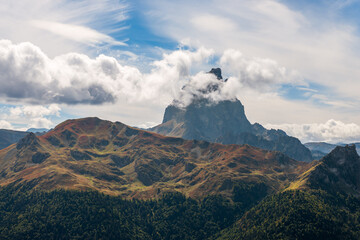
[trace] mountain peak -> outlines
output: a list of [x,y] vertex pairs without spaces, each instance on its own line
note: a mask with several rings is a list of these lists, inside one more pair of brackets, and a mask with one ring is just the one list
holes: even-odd
[[299,179],[299,180],[290,186],[290,189],[305,187],[306,186],[315,189],[319,189],[326,190],[330,192],[340,192],[360,196],[360,177],[358,173],[360,172],[360,158],[356,151],[355,145],[347,145],[343,147],[338,146],[315,165],[312,170],[305,173]]
[[178,104],[176,100],[170,105],[165,110],[163,121],[160,125],[154,127],[148,130],[161,134],[174,137],[179,137],[187,139],[203,140],[225,144],[247,144],[268,150],[280,151],[294,159],[302,161],[312,161],[311,153],[298,139],[288,136],[284,131],[278,130],[267,130],[259,124],[251,124],[247,119],[244,108],[239,99],[225,99],[217,101],[207,97],[219,90],[219,86],[226,82],[222,77],[220,68],[212,68],[208,73],[216,76],[219,81],[210,83],[206,89],[202,90],[200,96],[195,96],[189,104],[185,106]]
[[30,146],[33,147],[37,145],[38,145],[38,139],[34,133],[31,132],[24,137],[25,138],[20,139],[18,143],[17,144],[17,149],[20,149],[25,148]]
[[222,80],[223,79],[222,76],[221,68],[212,68],[209,73],[214,74],[216,76],[218,80]]
[[348,165],[354,166],[354,164],[360,167],[360,159],[358,154],[357,154],[355,145],[347,145],[343,147],[339,146],[338,146],[322,159],[322,160],[328,167],[332,168],[336,168]]

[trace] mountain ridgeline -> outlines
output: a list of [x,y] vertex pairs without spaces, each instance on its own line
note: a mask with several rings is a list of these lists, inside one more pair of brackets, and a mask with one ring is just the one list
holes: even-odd
[[220,195],[231,200],[237,193],[233,191],[236,186],[250,186],[259,187],[263,196],[283,188],[291,183],[297,176],[310,167],[310,164],[296,161],[279,152],[272,152],[246,145],[225,145],[203,141],[191,140],[164,136],[154,133],[129,127],[119,122],[104,121],[97,118],[84,118],[86,119],[68,120],[58,126],[53,130],[42,136],[30,133],[16,144],[0,151],[0,185],[7,185],[12,183],[23,184],[33,183],[35,188],[50,190],[61,188],[79,190],[94,190],[113,195],[119,195],[125,198],[152,199],[168,192],[179,192],[189,197],[198,199],[210,195]]
[[[187,107],[180,107],[175,102],[166,108],[162,124],[154,127],[148,130],[164,135],[189,139],[202,140],[226,144],[247,144],[267,150],[279,151],[299,161],[312,161],[312,156],[310,150],[305,147],[297,138],[289,136],[282,130],[268,130],[258,123],[252,124],[249,122],[245,114],[244,107],[238,99],[232,100],[226,100],[218,102],[212,102],[210,99],[194,97],[193,101]],[[210,70],[209,74],[214,74],[219,81],[223,81],[220,68]],[[217,87],[211,86],[207,91],[216,91]]]
[[309,163],[295,160],[277,151],[268,151],[248,145],[223,144],[165,136],[127,126],[119,122],[104,121],[95,117],[65,121],[41,137],[30,133],[16,143],[0,151],[0,235],[2,239],[120,239],[179,239],[360,239],[360,217],[360,160],[354,146],[337,147],[321,160]]

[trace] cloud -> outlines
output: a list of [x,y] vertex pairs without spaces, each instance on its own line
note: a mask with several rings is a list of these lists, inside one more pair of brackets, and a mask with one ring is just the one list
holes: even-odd
[[[173,99],[179,100],[183,106],[189,104],[194,96],[207,98],[217,101],[236,98],[241,91],[246,88],[258,90],[260,92],[270,92],[275,90],[282,84],[302,84],[301,78],[296,74],[278,65],[274,60],[258,58],[254,59],[248,58],[238,51],[234,50],[227,50],[221,55],[219,64],[233,76],[224,82],[218,81],[214,75],[203,72],[193,73],[197,66],[203,66],[214,54],[213,50],[201,47],[196,50],[180,50],[163,55],[163,59],[152,62],[150,73],[143,73],[137,68],[120,64],[115,58],[101,55],[94,59],[82,54],[72,53],[61,55],[51,59],[44,54],[41,49],[30,43],[15,44],[3,39],[0,43],[0,82],[2,86],[0,90],[0,96],[8,100],[20,99],[33,104],[51,103],[78,104],[95,104],[114,103],[118,101],[137,102],[144,102],[151,101],[164,104],[168,104]],[[209,85],[218,85],[216,91],[205,91]]]
[[[69,111],[83,117],[92,115],[114,120],[127,119],[126,123],[139,126],[145,122],[157,122],[165,106],[169,104],[175,99],[183,106],[189,104],[194,97],[205,97],[215,102],[225,100],[240,99],[245,104],[249,119],[264,123],[280,123],[276,125],[266,125],[284,129],[290,134],[305,140],[313,141],[318,140],[340,141],[350,139],[351,133],[356,138],[356,133],[345,130],[341,132],[341,121],[336,130],[329,131],[327,135],[319,135],[319,126],[309,125],[310,132],[300,127],[299,123],[308,121],[308,116],[317,121],[334,118],[329,110],[323,107],[318,108],[308,104],[314,99],[324,102],[335,101],[322,95],[320,91],[310,91],[308,87],[303,87],[305,83],[300,75],[280,65],[271,59],[251,58],[235,50],[227,50],[218,57],[220,66],[224,68],[223,72],[228,81],[218,81],[215,76],[197,69],[210,69],[209,60],[213,60],[216,55],[214,51],[202,47],[196,50],[180,50],[163,54],[163,59],[152,62],[150,72],[144,73],[134,67],[122,65],[114,58],[103,55],[93,58],[77,53],[71,53],[50,58],[43,53],[41,49],[30,43],[15,44],[4,39],[0,43],[0,97],[6,101],[13,101],[29,103],[27,105],[8,108],[8,112],[2,119],[12,124],[18,124],[26,118],[26,127],[43,127],[48,128],[53,126],[53,116],[59,116],[62,110],[58,104],[64,104]],[[293,85],[313,94],[308,102],[293,102],[282,98],[276,92],[282,84]],[[347,113],[343,111],[341,120],[343,121],[355,112]],[[292,125],[280,124],[285,120],[298,124]],[[346,130],[354,126],[345,125]],[[340,107],[342,102],[336,102]],[[103,105],[98,107],[88,105]],[[130,119],[136,115],[136,120]],[[122,117],[116,119],[114,115]],[[79,107],[73,105],[78,103]],[[112,104],[102,106],[107,103]],[[209,87],[213,90],[208,91]]]
[[128,101],[157,101],[161,100],[168,101],[178,95],[182,87],[190,77],[192,67],[198,63],[202,63],[213,54],[212,50],[201,48],[195,51],[182,50],[164,55],[162,60],[153,62],[153,68],[149,74],[141,73],[136,67],[123,66],[114,58],[102,55],[94,59],[82,54],[72,53],[61,55],[51,59],[44,54],[41,49],[30,43],[14,44],[7,40],[0,40],[0,82],[2,86],[0,90],[0,96],[8,100],[20,99],[33,104],[52,103],[79,104],[95,104],[112,103],[120,99]]
[[0,120],[0,129],[13,129],[13,126],[8,122],[4,120]]
[[60,114],[61,108],[56,104],[52,104],[46,107],[44,106],[32,105],[24,106],[20,106],[9,108],[10,116],[13,117],[21,117],[32,118],[36,118],[55,115],[56,116],[60,116]]
[[29,23],[38,28],[48,31],[52,33],[70,40],[91,46],[95,47],[98,45],[107,44],[124,46],[127,45],[123,42],[117,41],[111,37],[105,34],[99,32],[87,27],[70,24],[65,24],[56,22],[48,21],[33,20]]
[[54,123],[50,120],[46,118],[33,118],[32,120],[31,118],[29,125],[28,123],[28,128],[42,128],[51,129],[49,128],[53,127]]
[[[50,128],[54,126],[53,118],[60,118],[62,110],[59,105],[55,104],[45,106],[35,105],[31,105],[9,106],[0,108],[0,113],[2,113],[0,116],[3,120],[0,121],[0,126],[3,126],[3,128],[12,129],[26,130],[29,128]],[[14,127],[10,122],[15,124]]]
[[27,0],[19,1],[1,1],[0,8],[1,19],[0,24],[0,30],[2,36],[14,42],[21,42],[30,41],[43,49],[49,56],[54,56],[74,51],[83,53],[96,52],[105,47],[106,48],[116,45],[124,45],[123,41],[116,40],[110,35],[115,35],[122,31],[128,27],[125,22],[128,18],[129,5],[125,1],[119,0],[80,0],[76,1],[66,0],[39,0],[35,1]]
[[276,89],[283,84],[292,84],[296,85],[306,84],[301,76],[295,70],[289,71],[285,67],[281,66],[275,61],[271,59],[253,58],[248,58],[243,55],[240,51],[232,49],[227,49],[221,57],[220,64],[226,73],[233,74],[244,87],[248,87],[253,89],[257,89],[261,91],[268,91],[272,89]]
[[345,123],[341,121],[331,119],[324,123],[300,124],[282,124],[276,125],[268,124],[264,126],[270,128],[281,129],[285,131],[289,135],[294,136],[298,138],[303,142],[320,142],[340,143],[338,142],[348,143],[360,141],[360,126],[354,123]]
[[[306,4],[295,4],[302,7],[295,8],[293,4],[286,6],[286,1],[268,0],[244,1],[227,0],[221,1],[216,0],[193,4],[193,1],[185,0],[181,2],[160,0],[156,0],[147,5],[149,9],[147,16],[151,27],[157,34],[168,37],[180,42],[185,39],[188,44],[194,47],[199,46],[212,47],[218,54],[229,48],[239,49],[247,56],[257,56],[264,59],[275,59],[280,66],[297,70],[304,78],[309,79],[319,85],[328,86],[327,93],[333,97],[350,98],[360,101],[358,91],[360,84],[357,78],[360,74],[360,52],[358,47],[360,43],[357,27],[343,19],[338,19],[336,14],[323,14],[313,9],[305,9]],[[325,2],[324,7],[324,13],[328,10],[330,3]],[[336,1],[340,3],[350,3],[354,1]]]
[[236,23],[231,20],[231,19],[214,15],[206,14],[198,16],[197,16],[192,19],[191,20],[191,21],[197,28],[202,30],[203,31],[209,31],[213,33],[214,29],[224,31],[232,31],[236,30]]

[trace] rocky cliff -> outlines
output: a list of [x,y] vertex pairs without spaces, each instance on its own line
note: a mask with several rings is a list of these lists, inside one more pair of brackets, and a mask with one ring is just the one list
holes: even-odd
[[[289,136],[282,130],[266,129],[258,123],[252,124],[249,122],[245,114],[244,107],[238,99],[215,102],[208,99],[195,97],[191,103],[185,107],[178,106],[175,100],[174,104],[170,105],[166,108],[162,124],[149,129],[160,134],[188,139],[203,140],[225,144],[247,144],[268,150],[280,151],[296,160],[305,161],[312,161],[311,152],[296,138]],[[221,69],[212,69],[208,74],[214,74],[219,81],[224,81],[221,75]],[[208,91],[216,91],[217,88],[212,86]]]

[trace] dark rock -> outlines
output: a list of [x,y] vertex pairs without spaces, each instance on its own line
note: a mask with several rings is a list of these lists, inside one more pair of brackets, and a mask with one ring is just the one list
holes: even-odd
[[19,150],[21,149],[28,148],[32,151],[36,151],[36,146],[38,146],[39,145],[38,140],[35,134],[33,133],[29,133],[29,134],[24,137],[25,138],[20,139],[18,143],[17,144],[16,148]]
[[92,159],[91,156],[86,153],[81,152],[76,150],[71,150],[70,153],[73,159],[78,160],[90,160]]
[[234,168],[238,165],[234,162],[230,162],[227,166],[230,168]]
[[125,156],[121,157],[116,155],[112,155],[111,154],[110,159],[113,161],[114,165],[120,168],[121,168],[126,166],[132,162],[133,162],[133,158],[132,160],[129,156]]
[[125,131],[125,135],[127,136],[131,136],[136,135],[139,133],[139,130],[133,128],[127,127]]
[[187,172],[191,172],[195,167],[196,169],[196,165],[192,163],[186,163],[185,166],[185,171]]
[[222,73],[220,68],[212,68],[209,73],[214,74],[217,78],[219,80],[223,79],[222,77]]
[[59,139],[54,136],[50,136],[46,139],[54,146],[60,146],[60,142],[61,143]]
[[32,157],[32,162],[35,163],[39,164],[43,162],[48,158],[50,157],[50,154],[48,153],[44,153],[39,152],[35,153]]
[[358,154],[354,145],[347,145],[344,147],[338,146],[326,156],[320,160],[320,164],[312,171],[309,177],[309,183],[312,188],[318,188],[332,192],[344,192],[348,194],[351,194],[360,196],[360,158]]
[[152,166],[148,164],[143,164],[135,167],[135,171],[137,174],[138,178],[145,186],[149,186],[158,181],[163,177],[162,173]]

